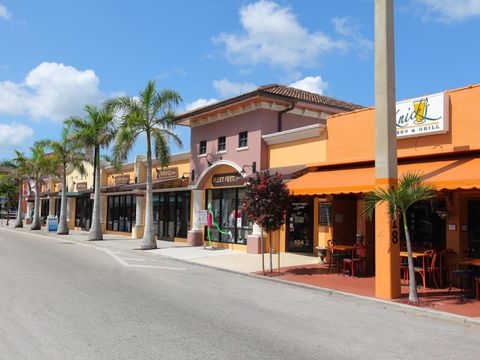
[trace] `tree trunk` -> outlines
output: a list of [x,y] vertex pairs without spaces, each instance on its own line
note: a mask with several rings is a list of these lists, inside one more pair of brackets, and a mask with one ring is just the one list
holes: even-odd
[[280,275],[280,266],[281,268],[280,263],[280,236],[278,236],[278,240],[277,257],[277,270]]
[[34,206],[34,211],[33,220],[30,229],[33,230],[41,230],[41,225],[39,211],[39,198],[40,186],[38,176],[37,176],[35,180],[35,185]]
[[23,180],[21,180],[20,183],[20,187],[18,201],[17,218],[16,216],[15,228],[22,228],[23,226],[22,212],[21,207],[22,207],[23,191]]
[[418,297],[416,285],[416,281],[413,260],[412,253],[412,249],[410,237],[407,220],[405,211],[402,215],[405,234],[407,247],[408,257],[409,284],[409,300],[414,302],[418,302]]
[[7,201],[8,199],[7,204],[7,213],[6,226],[9,226],[10,210],[10,206],[9,202],[10,200],[8,197]]
[[69,230],[67,220],[67,210],[66,181],[66,167],[67,167],[66,163],[63,163],[62,185],[61,206],[60,212],[59,225],[57,230],[57,234],[60,235],[67,235],[69,234]]
[[94,183],[94,199],[92,217],[92,222],[89,234],[88,240],[103,240],[103,236],[101,227],[100,216],[101,209],[100,174],[100,150],[99,146],[95,146],[94,154],[95,158],[95,163],[94,170],[95,174]]
[[151,143],[151,135],[149,131],[147,131],[147,168],[146,201],[145,221],[144,236],[143,234],[141,249],[145,250],[156,249],[157,247],[154,230],[153,217],[153,194],[152,189],[153,185],[152,176],[152,166]]
[[261,246],[262,264],[262,275],[265,275],[265,266],[264,249],[264,235],[263,228],[261,228]]
[[270,269],[270,273],[273,273],[273,261],[272,244],[272,231],[269,231],[269,251]]

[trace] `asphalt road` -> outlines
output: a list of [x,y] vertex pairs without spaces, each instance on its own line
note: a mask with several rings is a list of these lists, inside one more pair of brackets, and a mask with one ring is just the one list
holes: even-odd
[[206,359],[480,359],[480,328],[443,320],[427,318],[394,307],[361,300],[327,296],[312,290],[196,266],[158,257],[141,252],[115,250],[107,251],[63,238],[57,239],[0,231],[0,359]]

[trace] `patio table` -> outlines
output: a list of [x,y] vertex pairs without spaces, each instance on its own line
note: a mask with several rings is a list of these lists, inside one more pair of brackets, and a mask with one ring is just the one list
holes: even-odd
[[[425,255],[425,253],[421,252],[412,252],[412,257],[415,258],[424,257]],[[400,253],[400,257],[408,257],[408,252],[406,251],[401,251]]]

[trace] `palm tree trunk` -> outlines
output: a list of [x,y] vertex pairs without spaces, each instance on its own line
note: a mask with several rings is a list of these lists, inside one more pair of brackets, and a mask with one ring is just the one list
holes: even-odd
[[59,235],[67,235],[69,234],[69,230],[67,220],[67,210],[66,181],[66,170],[67,164],[63,163],[62,186],[61,204],[59,224],[57,231],[58,236]]
[[95,146],[95,166],[94,170],[95,174],[94,188],[94,199],[92,217],[92,222],[91,227],[89,233],[88,240],[103,240],[103,237],[100,220],[101,203],[100,180],[100,150],[99,146]]
[[264,248],[264,235],[263,228],[261,228],[261,245],[262,263],[262,275],[265,275],[265,265]]
[[35,180],[35,185],[34,206],[34,211],[33,220],[30,229],[33,230],[41,230],[41,226],[39,212],[39,198],[40,186],[38,176],[37,176]]
[[414,302],[418,302],[418,296],[417,292],[415,274],[412,253],[412,249],[410,236],[409,232],[408,227],[406,212],[403,212],[402,215],[405,234],[407,247],[408,257],[409,284],[409,300]]
[[22,228],[23,226],[22,211],[21,209],[23,197],[23,180],[20,181],[20,186],[18,200],[18,204],[17,215],[15,224],[15,228]]
[[154,231],[153,216],[153,194],[152,167],[151,144],[151,136],[149,131],[147,131],[147,173],[146,196],[146,202],[145,221],[144,236],[143,234],[141,249],[146,250],[153,249],[157,248]]

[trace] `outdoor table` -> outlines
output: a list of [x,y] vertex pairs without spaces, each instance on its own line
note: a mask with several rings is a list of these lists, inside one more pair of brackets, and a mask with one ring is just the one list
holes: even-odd
[[458,263],[462,265],[476,266],[480,266],[480,258],[463,258],[465,259],[460,259]]
[[[426,255],[422,252],[412,252],[412,258],[416,258],[423,257]],[[401,251],[400,253],[400,257],[408,257],[408,252],[406,251]]]
[[338,244],[340,245],[333,245],[328,247],[328,251],[329,250],[331,254],[336,250],[337,251],[351,251],[352,256],[352,260],[354,258],[355,252],[356,247],[352,245],[342,245]]

